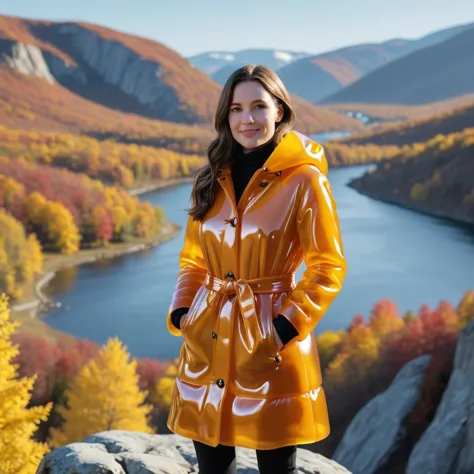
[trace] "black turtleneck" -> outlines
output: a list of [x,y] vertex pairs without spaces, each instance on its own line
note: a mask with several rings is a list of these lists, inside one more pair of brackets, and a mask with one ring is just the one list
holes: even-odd
[[236,154],[231,166],[232,174],[232,180],[234,185],[236,204],[238,204],[241,196],[245,188],[256,171],[263,166],[273,151],[275,147],[273,140],[271,140],[265,144],[260,146],[253,150],[247,152],[241,151]]
[[[275,147],[272,139],[265,144],[260,146],[253,150],[246,152],[242,150],[235,155],[231,168],[232,179],[234,187],[236,204],[238,203],[245,188],[256,171],[263,166],[273,151]],[[273,321],[275,328],[284,345],[299,334],[296,329],[287,318],[282,315],[278,315]],[[187,312],[189,308],[179,308],[174,310],[171,316],[172,324],[180,330],[180,318]]]

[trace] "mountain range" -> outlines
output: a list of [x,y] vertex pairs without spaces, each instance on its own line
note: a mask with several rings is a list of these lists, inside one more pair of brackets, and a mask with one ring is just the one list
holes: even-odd
[[[213,51],[189,57],[190,62],[222,85],[231,72],[244,64],[255,63],[263,64],[276,70],[290,92],[312,103],[350,102],[364,102],[364,97],[356,93],[358,89],[348,88],[353,84],[358,84],[361,79],[375,71],[423,49],[437,46],[453,38],[474,27],[473,22],[436,31],[414,40],[401,38],[396,38],[380,43],[357,44],[316,55],[309,53],[267,49],[244,50],[236,52]],[[385,84],[383,80],[375,84],[371,83],[366,87],[369,92],[374,87],[382,89]],[[469,57],[469,52],[474,50],[474,43],[463,50],[465,57]],[[335,95],[340,91],[344,91],[341,96]],[[416,63],[412,67],[416,72]],[[396,75],[393,80],[399,80]],[[401,66],[406,66],[402,61]],[[411,68],[408,73],[412,73]]]
[[[75,110],[102,107],[97,113],[103,117],[106,108],[113,115],[118,112],[126,115],[121,117],[122,125],[139,117],[154,120],[201,126],[210,129],[221,88],[214,80],[193,66],[187,59],[156,41],[127,34],[97,25],[71,22],[61,23],[0,16],[0,95],[6,103],[19,100],[28,103],[27,108],[36,108],[31,103],[42,99],[33,98],[35,88],[44,89],[49,84],[48,97],[60,97],[66,107],[74,103]],[[294,102],[299,119],[298,126],[305,134],[328,130],[357,130],[361,128],[360,121],[317,107],[296,96]],[[46,109],[37,106],[36,114],[44,115]],[[61,117],[58,122],[68,122],[67,117]],[[96,123],[100,129],[103,124],[103,118]],[[25,87],[33,92],[24,94]],[[70,110],[64,110],[64,115],[70,115]],[[52,120],[48,117],[41,117],[47,122]]]
[[440,43],[421,49],[389,63],[375,70],[354,83],[327,98],[319,103],[352,102],[402,104],[426,104],[474,92],[474,24],[471,27]]
[[211,135],[215,109],[224,78],[244,62],[267,64],[279,73],[291,93],[298,119],[296,127],[305,134],[334,130],[357,131],[365,127],[361,120],[328,106],[336,104],[426,104],[474,92],[474,23],[456,26],[432,33],[416,40],[395,39],[378,44],[355,45],[315,56],[307,52],[255,49],[234,53],[214,51],[187,59],[159,42],[88,23],[40,21],[0,15],[0,121],[10,127],[93,134],[97,138],[112,136],[125,140],[201,151]]

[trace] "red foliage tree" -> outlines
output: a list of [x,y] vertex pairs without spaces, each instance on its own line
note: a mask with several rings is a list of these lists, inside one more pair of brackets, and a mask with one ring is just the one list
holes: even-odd
[[56,372],[55,368],[61,353],[60,349],[45,339],[31,334],[24,333],[14,334],[12,341],[20,346],[20,351],[13,362],[20,365],[18,372],[20,377],[30,377],[37,373],[37,379],[34,386],[32,394],[31,403],[35,405],[43,404],[51,400],[56,379]]
[[151,394],[155,389],[155,387],[159,379],[165,375],[167,367],[169,366],[169,362],[162,362],[154,359],[145,358],[137,360],[137,372],[139,376],[139,384],[140,390],[146,390]]

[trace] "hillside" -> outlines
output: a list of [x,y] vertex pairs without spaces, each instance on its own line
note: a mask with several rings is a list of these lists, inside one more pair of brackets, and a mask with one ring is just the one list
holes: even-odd
[[219,94],[219,86],[206,75],[192,67],[186,59],[157,42],[94,25],[82,23],[57,23],[0,16],[0,51],[11,58],[8,62],[10,66],[29,70],[52,82],[56,81],[77,94],[101,104],[127,112],[133,112],[152,118],[187,123],[210,122]]
[[44,80],[22,74],[4,65],[0,65],[0,123],[6,126],[19,129],[83,134],[98,138],[111,138],[128,143],[138,143],[164,147],[183,152],[204,152],[208,143],[213,138],[213,132],[208,128],[149,119],[135,114],[128,114],[102,106],[73,93],[67,89],[56,83],[51,84]]
[[470,105],[474,103],[474,93],[452,98],[423,105],[407,105],[385,104],[347,103],[326,104],[323,108],[345,115],[359,113],[369,117],[374,121],[379,122],[397,122],[427,118],[465,106]]
[[316,103],[350,85],[375,70],[395,60],[413,52],[441,42],[465,30],[474,24],[456,26],[438,31],[416,40],[411,40],[400,38],[393,39],[382,43],[360,44],[347,47],[314,56],[303,58],[279,69],[279,73],[289,90],[311,102]]
[[426,213],[474,224],[474,162],[472,158],[474,153],[474,127],[463,131],[445,136],[440,135],[423,144],[416,144],[410,147],[405,147],[398,157],[393,157],[388,161],[378,164],[376,169],[351,182],[350,186],[367,195]]
[[[134,141],[138,135],[148,144],[167,146],[175,141],[168,136],[191,137],[193,151],[203,151],[202,144],[210,141],[213,118],[221,86],[189,64],[187,60],[156,42],[93,25],[74,23],[53,23],[0,16],[0,84],[0,97],[5,104],[3,108],[7,115],[5,124],[12,127],[39,128],[43,130],[88,133],[98,136],[118,135],[118,139]],[[357,130],[361,128],[359,121],[344,116],[335,112],[323,110],[303,100],[295,99],[295,105],[298,112],[298,129],[308,134],[329,130]],[[200,137],[199,128],[181,128],[188,124],[206,128]],[[175,148],[185,151],[187,147]]]
[[306,100],[292,94],[291,99],[297,118],[295,126],[297,130],[307,135],[311,135],[320,131],[359,131],[364,129],[364,124],[360,121],[321,107],[312,106]]
[[472,58],[472,52],[474,48],[474,26],[441,43],[425,48],[393,61],[367,75],[351,85],[321,101],[321,103],[353,102],[377,104],[403,104],[407,105],[424,104],[466,94],[474,93],[474,62]]
[[471,105],[444,112],[431,117],[419,120],[411,120],[395,126],[386,125],[378,127],[372,131],[363,132],[350,138],[339,140],[339,142],[350,145],[363,145],[367,144],[384,145],[396,145],[401,146],[416,143],[425,142],[439,134],[445,135],[465,129],[474,126],[474,100]]

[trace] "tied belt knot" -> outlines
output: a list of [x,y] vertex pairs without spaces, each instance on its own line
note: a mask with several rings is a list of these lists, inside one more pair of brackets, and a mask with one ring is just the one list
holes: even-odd
[[241,314],[245,322],[250,318],[255,318],[256,312],[254,294],[267,294],[287,292],[292,291],[295,287],[295,273],[251,279],[236,279],[232,277],[226,277],[224,280],[207,273],[204,282],[204,286],[210,290],[216,292],[210,299],[209,304],[212,306],[215,299],[218,295],[224,295],[228,296],[235,295],[241,310]]

